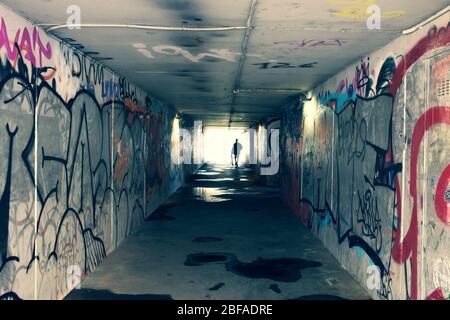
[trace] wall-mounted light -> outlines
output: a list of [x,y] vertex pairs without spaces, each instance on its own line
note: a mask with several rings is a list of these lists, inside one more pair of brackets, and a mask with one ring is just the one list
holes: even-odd
[[300,95],[299,95],[298,99],[300,103],[306,101],[311,101],[312,99],[312,97],[309,98],[305,95],[307,94],[302,94]]

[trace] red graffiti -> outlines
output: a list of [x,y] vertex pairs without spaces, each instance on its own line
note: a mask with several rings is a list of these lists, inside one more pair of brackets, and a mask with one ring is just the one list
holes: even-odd
[[[166,175],[167,172],[165,168],[164,154],[164,148],[166,148],[164,136],[168,129],[164,125],[164,120],[162,112],[158,114],[152,113],[144,119],[144,125],[147,133],[146,137],[149,142],[149,148],[147,150],[146,173],[147,188],[146,192],[147,196],[147,202],[150,202],[153,197],[153,194],[159,189],[164,189],[167,182]],[[159,141],[159,143],[150,143],[152,141]]]
[[445,78],[450,72],[449,68],[450,62],[450,55],[448,56],[442,60],[436,63],[432,66],[432,70],[434,75],[434,78],[439,79]]
[[136,114],[142,114],[146,115],[145,107],[134,102],[131,99],[127,98],[124,100],[124,104],[125,108],[129,110],[130,112],[127,119],[129,124],[131,125],[134,120]]
[[437,216],[445,225],[450,225],[450,164],[445,169],[440,178],[437,185],[435,197],[435,208]]
[[[417,277],[418,239],[418,209],[417,174],[420,146],[426,132],[436,125],[441,124],[450,125],[450,107],[442,106],[436,106],[428,109],[418,120],[413,130],[411,147],[410,174],[409,180],[410,182],[410,194],[413,202],[410,226],[403,240],[400,239],[400,233],[397,229],[393,231],[394,242],[392,254],[394,259],[397,263],[401,263],[405,262],[407,258],[411,256],[411,299],[417,299]],[[400,186],[397,176],[395,176],[395,183],[398,211],[398,225],[401,225],[402,217],[401,197]],[[448,182],[449,172],[449,167],[447,167],[441,177],[439,183],[443,180]],[[441,220],[443,212],[441,210],[442,202],[438,199],[437,213]],[[441,192],[438,184],[437,196]],[[447,212],[445,217],[447,220]]]
[[[25,52],[24,59],[29,60],[34,67],[43,67],[43,57],[50,60],[52,56],[52,47],[48,41],[45,45],[42,41],[37,27],[34,27],[31,35],[29,29],[24,28],[22,33],[20,29],[17,30],[13,41],[11,41],[9,37],[5,20],[2,17],[0,31],[0,49],[5,47],[8,59],[11,61],[16,62],[19,56],[19,50]],[[38,53],[38,59],[35,55],[36,49]]]
[[[393,230],[394,243],[392,253],[394,260],[398,263],[404,263],[407,258],[411,256],[411,299],[417,299],[418,289],[418,277],[417,273],[418,265],[418,215],[417,210],[418,205],[417,184],[417,169],[420,144],[426,132],[434,125],[443,123],[450,125],[450,107],[433,107],[426,111],[419,119],[415,125],[412,138],[410,180],[410,194],[413,200],[413,205],[410,226],[403,240],[401,241],[399,231]],[[395,96],[404,77],[408,69],[420,58],[427,52],[447,45],[450,41],[450,33],[447,26],[439,29],[435,27],[431,29],[427,36],[423,37],[399,62],[390,84],[390,93]],[[401,225],[402,213],[400,184],[396,175],[394,181],[397,201],[398,221],[398,225]],[[436,205],[438,217],[442,220],[443,212],[441,208],[443,203],[439,199]],[[447,169],[445,169],[443,174],[439,182],[447,176]]]
[[127,109],[134,113],[145,113],[145,107],[141,105],[139,105],[132,101],[131,99],[127,98],[126,100],[125,98],[124,104]]
[[122,151],[121,143],[117,145],[117,150],[118,156],[113,176],[115,180],[120,182],[123,181],[123,180],[127,173],[127,171],[129,167],[129,159],[131,158],[131,154],[130,149],[128,146]]
[[448,26],[440,28],[439,30],[435,27],[430,30],[427,36],[421,39],[401,60],[398,64],[396,71],[392,79],[390,87],[391,94],[395,96],[402,81],[408,69],[421,57],[427,52],[431,50],[446,46],[450,41],[450,32],[448,32],[449,25]]
[[424,299],[426,300],[445,300],[445,298],[444,296],[441,288],[439,288],[435,290]]

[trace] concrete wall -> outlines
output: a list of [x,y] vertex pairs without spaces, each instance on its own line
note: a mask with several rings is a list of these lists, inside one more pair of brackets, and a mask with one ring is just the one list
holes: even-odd
[[313,100],[303,103],[295,102],[285,106],[282,119],[281,166],[282,195],[284,200],[352,275],[378,299],[449,299],[450,290],[450,92],[449,15],[447,14],[410,35],[404,35],[385,47],[361,59],[314,89],[307,97]]
[[72,48],[48,36],[43,31],[4,7],[0,7],[0,280],[0,299],[60,299],[66,295],[71,285],[67,283],[68,276],[80,269],[83,278],[89,273],[134,230],[142,223],[144,219],[183,182],[184,168],[171,162],[171,149],[179,147],[178,129],[180,125],[173,110],[137,87]]

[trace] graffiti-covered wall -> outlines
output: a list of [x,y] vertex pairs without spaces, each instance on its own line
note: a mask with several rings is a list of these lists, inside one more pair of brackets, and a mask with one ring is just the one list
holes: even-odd
[[346,268],[378,299],[449,299],[450,291],[450,61],[449,47],[450,35],[448,14],[412,34],[402,36],[387,46],[355,63],[317,87],[307,95],[312,101],[293,103],[285,106],[282,122],[281,144],[282,192],[285,201]]
[[178,124],[173,110],[81,53],[47,35],[41,30],[4,7],[0,7],[0,272],[0,299],[60,299],[68,293],[72,273],[80,272],[82,278],[90,272],[172,192],[183,182],[183,168],[170,162],[170,150],[177,137],[172,134],[173,127]]

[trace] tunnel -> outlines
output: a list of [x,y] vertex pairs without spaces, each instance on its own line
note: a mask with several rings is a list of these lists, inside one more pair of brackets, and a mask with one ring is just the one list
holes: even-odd
[[145,0],[112,1],[62,0],[0,0],[0,300],[450,300],[450,8],[448,0],[421,1],[390,0]]

